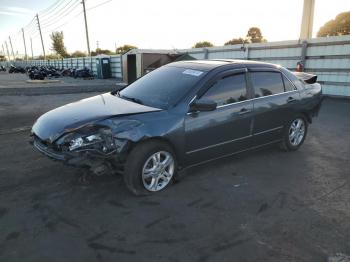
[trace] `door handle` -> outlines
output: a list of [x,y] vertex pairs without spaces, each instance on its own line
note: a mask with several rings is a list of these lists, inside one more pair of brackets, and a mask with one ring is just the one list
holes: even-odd
[[238,113],[240,115],[246,114],[251,112],[252,110],[246,108],[242,108]]
[[291,97],[290,96],[287,100],[287,103],[295,102],[297,100],[295,98]]

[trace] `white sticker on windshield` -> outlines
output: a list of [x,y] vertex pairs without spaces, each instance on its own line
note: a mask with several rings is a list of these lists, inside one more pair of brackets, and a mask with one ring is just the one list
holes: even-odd
[[202,71],[187,69],[184,71],[183,70],[183,74],[191,75],[193,76],[197,76],[197,77],[201,75],[203,73]]

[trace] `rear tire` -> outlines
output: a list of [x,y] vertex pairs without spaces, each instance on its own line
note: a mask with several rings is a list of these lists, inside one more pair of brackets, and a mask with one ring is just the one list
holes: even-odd
[[142,142],[133,148],[128,157],[126,162],[124,176],[124,180],[127,187],[134,195],[146,195],[163,190],[172,183],[177,169],[177,164],[174,151],[172,149],[168,144],[160,141],[153,140],[151,141]]
[[283,140],[280,145],[281,149],[285,151],[294,151],[298,149],[303,143],[306,137],[308,128],[308,124],[306,118],[301,115],[299,115],[295,117],[286,125],[283,136]]

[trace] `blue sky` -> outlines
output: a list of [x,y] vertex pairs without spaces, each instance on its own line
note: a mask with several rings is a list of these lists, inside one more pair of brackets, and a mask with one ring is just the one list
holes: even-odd
[[[303,0],[218,0],[209,2],[196,0],[179,0],[175,1],[163,0],[129,0],[125,1],[113,0],[86,0],[91,49],[95,49],[98,43],[101,48],[113,49],[117,45],[132,44],[142,48],[162,48],[166,49],[181,48],[190,48],[196,41],[207,40],[218,46],[235,37],[244,37],[249,27],[254,26],[260,27],[265,38],[269,41],[274,41],[298,39],[302,12]],[[80,0],[48,0],[44,1],[34,0],[0,0],[0,41],[2,45],[11,35],[15,53],[24,54],[22,35],[20,29],[24,26],[27,43],[27,48],[30,49],[30,36],[33,40],[34,56],[42,54],[39,36],[35,27],[35,23],[28,25],[37,12],[41,21],[44,38],[45,49],[50,53],[51,43],[48,35],[54,30],[63,31],[68,51],[86,50],[85,29]],[[350,11],[350,0],[316,0],[314,31],[314,35],[321,25],[341,12]]]

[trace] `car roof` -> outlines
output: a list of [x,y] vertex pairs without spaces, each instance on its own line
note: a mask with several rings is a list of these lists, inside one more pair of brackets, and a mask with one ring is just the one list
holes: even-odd
[[170,66],[181,67],[190,69],[206,71],[209,71],[218,67],[230,65],[238,67],[252,67],[250,66],[257,67],[271,67],[275,68],[278,66],[273,64],[259,61],[246,60],[232,59],[214,59],[210,60],[190,60],[174,62],[167,65]]

